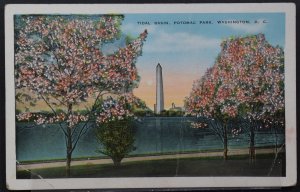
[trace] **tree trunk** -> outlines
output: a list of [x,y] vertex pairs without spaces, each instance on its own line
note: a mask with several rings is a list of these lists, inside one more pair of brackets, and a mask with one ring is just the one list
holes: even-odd
[[227,129],[227,124],[225,121],[224,130],[224,136],[223,134],[224,140],[224,155],[223,153],[224,160],[227,160],[228,158],[228,144]]
[[71,160],[72,154],[68,152],[67,153],[66,169],[66,177],[70,177],[71,173]]
[[275,127],[275,154],[277,154],[278,148],[278,144],[276,143],[278,142],[277,129],[276,131],[277,127]]
[[112,159],[115,167],[117,167],[121,166],[121,160],[123,159],[118,158],[114,158]]
[[[71,168],[72,152],[72,130],[71,123],[72,122],[68,123],[67,132],[67,142],[66,140],[67,148],[66,165],[66,177],[70,177],[71,173]],[[72,112],[72,104],[69,104],[68,107],[68,117]]]
[[252,126],[250,129],[250,141],[249,154],[251,162],[254,161],[255,157],[255,136],[254,129]]

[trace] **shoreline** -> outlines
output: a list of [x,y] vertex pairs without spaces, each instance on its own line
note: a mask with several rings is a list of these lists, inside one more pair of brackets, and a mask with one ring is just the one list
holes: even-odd
[[[158,153],[150,153],[130,154],[128,155],[124,158],[140,157],[155,156],[170,155],[185,154],[202,153],[219,152],[223,152],[223,148],[213,148],[211,149],[195,150],[175,151],[166,152]],[[57,162],[64,162],[67,160],[64,158],[54,158],[52,159],[30,160],[17,160],[17,164],[25,165],[30,164],[48,163]],[[97,155],[99,156],[88,156],[74,157],[72,158],[72,162],[78,161],[89,160],[109,159],[111,158],[107,156]],[[271,149],[275,148],[275,145],[269,145],[265,146],[259,146],[255,147],[256,150],[261,149]],[[228,148],[228,151],[235,150],[240,149],[238,150],[242,150],[246,149],[249,150],[249,146],[242,147],[242,146],[238,148]],[[277,146],[277,150],[281,145],[281,144]]]
[[[212,152],[208,152],[186,153],[171,154],[159,155],[139,156],[131,157],[127,157],[122,160],[122,163],[125,162],[143,161],[150,160],[154,160],[175,159],[199,157],[222,157],[223,155],[223,151],[214,151]],[[24,163],[17,164],[17,171],[26,170],[37,169],[48,168],[61,167],[65,166],[66,162],[64,161],[52,161],[50,162],[37,163],[23,164]],[[107,164],[113,164],[112,160],[110,158],[102,159],[104,158],[100,159],[94,159],[76,160],[72,160],[71,166],[84,165]],[[232,149],[228,151],[228,156],[246,155],[250,153],[248,148],[244,148],[242,149]],[[268,154],[275,153],[275,148],[257,148],[256,150],[256,154]]]

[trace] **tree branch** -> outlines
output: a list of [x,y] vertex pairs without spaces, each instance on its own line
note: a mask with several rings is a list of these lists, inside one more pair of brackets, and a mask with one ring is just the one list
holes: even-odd
[[[73,139],[73,143],[75,140],[75,143],[74,143],[72,151],[74,150],[81,136],[86,133],[87,129],[86,126],[87,128],[87,125],[91,118],[92,114],[96,108],[96,104],[98,100],[103,93],[99,92],[95,100],[91,110],[90,110],[89,114],[88,119],[84,124],[80,130],[78,135],[74,141]],[[74,134],[76,130],[75,129],[72,133],[72,138]],[[86,130],[84,131],[85,128]]]
[[[49,103],[44,97],[42,94],[39,94],[47,105],[49,106],[54,114],[57,115],[57,114],[53,108]],[[66,137],[67,133],[62,126],[60,122],[59,121],[59,126],[63,132]]]
[[[212,131],[213,131],[213,133],[217,135],[220,139],[223,144],[224,144],[224,141],[223,134],[220,133],[220,126],[216,125],[215,124],[212,120],[209,120],[209,124],[212,125],[208,127],[213,127],[209,129]],[[221,128],[222,129],[221,132],[224,132],[222,131],[223,129],[222,125]]]

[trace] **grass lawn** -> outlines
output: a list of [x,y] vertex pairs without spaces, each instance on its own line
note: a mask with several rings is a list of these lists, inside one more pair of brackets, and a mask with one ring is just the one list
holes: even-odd
[[[257,155],[255,162],[250,163],[248,159],[248,155],[232,156],[226,161],[221,158],[223,157],[212,157],[190,158],[177,159],[155,160],[151,160],[131,162],[122,163],[121,167],[115,167],[111,164],[95,165],[91,164],[76,166],[72,166],[71,171],[71,177],[75,178],[120,177],[165,177],[182,176],[186,177],[193,176],[269,176],[284,176],[285,174],[283,167],[285,167],[282,155],[279,156],[273,168],[271,170],[274,158],[274,154],[264,154],[262,155]],[[17,179],[36,179],[39,175],[44,178],[65,178],[65,167],[54,168],[36,169],[31,172],[25,171],[17,171]]]

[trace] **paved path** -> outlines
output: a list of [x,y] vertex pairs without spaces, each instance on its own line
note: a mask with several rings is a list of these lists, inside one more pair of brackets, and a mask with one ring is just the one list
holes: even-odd
[[[191,153],[181,154],[159,155],[153,156],[131,157],[125,158],[121,161],[124,162],[129,162],[138,161],[151,160],[172,159],[181,158],[202,157],[206,157],[223,156],[223,152],[221,151],[219,152],[211,152]],[[27,164],[18,164],[17,167],[18,170],[29,170],[34,169],[47,168],[60,167],[65,166],[66,162],[62,161],[58,162],[39,163]],[[71,166],[82,165],[105,164],[112,164],[112,160],[110,159],[96,159],[90,160],[86,159],[88,160],[73,160],[71,164],[73,165]],[[228,155],[241,155],[248,154],[250,150],[246,149],[232,149],[228,151]],[[272,148],[268,148],[270,149],[256,149],[256,154],[261,154],[274,153],[274,149]]]

